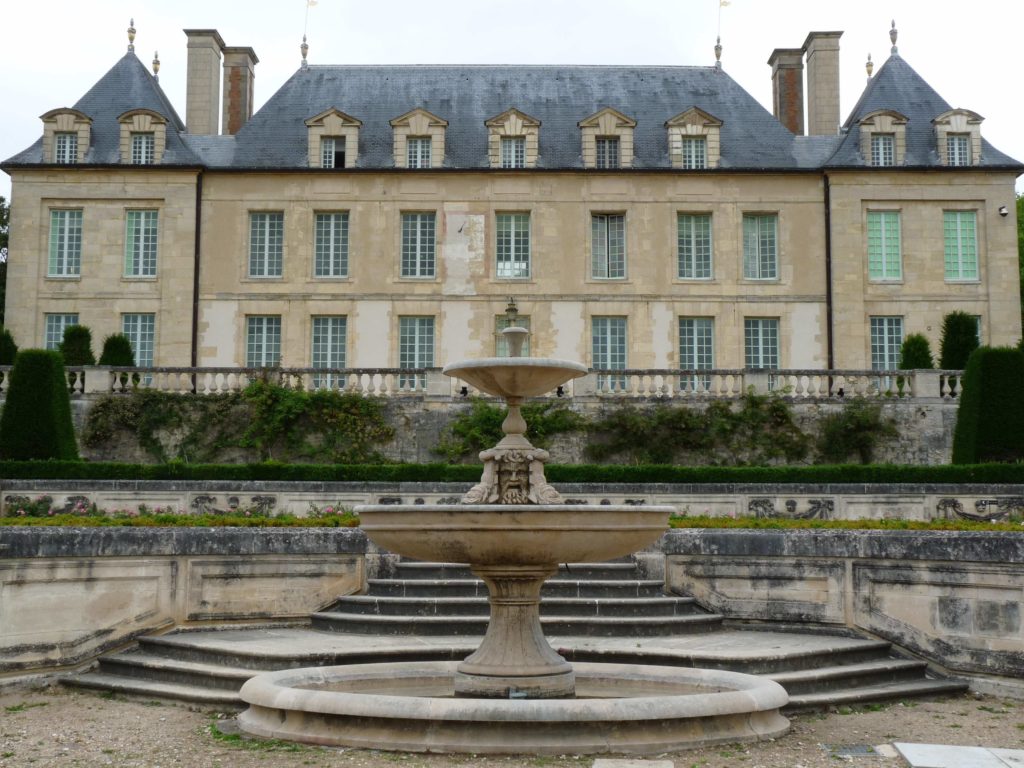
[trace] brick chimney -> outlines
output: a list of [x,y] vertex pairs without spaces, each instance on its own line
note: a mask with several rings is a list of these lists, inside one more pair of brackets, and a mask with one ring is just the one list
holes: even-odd
[[259,61],[252,47],[225,47],[223,69],[223,117],[222,124],[224,134],[232,135],[237,133],[253,114],[254,86],[254,67]]
[[188,133],[200,135],[218,135],[220,104],[220,69],[221,53],[224,48],[224,41],[215,29],[185,29],[184,32],[188,38],[186,100],[186,124]]
[[788,129],[796,135],[804,135],[804,126],[803,49],[776,48],[767,62],[772,68],[773,112],[775,117]]
[[820,31],[809,33],[803,45],[803,50],[806,55],[807,77],[807,121],[808,135],[837,135],[840,119],[839,42],[842,31]]

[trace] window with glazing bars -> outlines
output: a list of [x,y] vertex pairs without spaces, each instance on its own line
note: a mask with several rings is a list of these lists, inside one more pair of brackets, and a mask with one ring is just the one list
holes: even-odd
[[55,134],[55,162],[59,164],[73,164],[77,163],[77,148],[78,138],[77,133],[67,132],[60,132]]
[[63,334],[66,327],[79,324],[79,315],[76,313],[48,313],[44,315],[44,345],[46,350],[58,350],[63,341]]
[[678,275],[679,279],[712,279],[712,267],[711,214],[678,214],[677,225]]
[[126,227],[124,273],[126,277],[155,277],[157,272],[158,226],[158,212],[154,210],[128,210],[126,214]]
[[281,356],[281,316],[248,316],[246,320],[246,368],[276,367],[280,364]]
[[895,211],[869,211],[867,215],[867,234],[869,273],[869,279],[879,281],[902,279],[901,252],[901,222],[900,213]]
[[500,141],[501,167],[508,169],[518,169],[526,167],[525,154],[525,137],[502,137]]
[[429,136],[426,137],[407,137],[407,168],[429,168],[431,165],[431,148],[432,140]]
[[47,275],[53,277],[74,277],[80,275],[81,265],[82,233],[82,210],[51,210],[50,215],[49,254]]
[[744,278],[764,280],[777,279],[778,275],[777,252],[777,224],[778,218],[776,214],[743,215]]
[[[312,357],[311,364],[314,369],[342,369],[346,367],[347,318],[343,316],[316,316],[312,318],[311,328],[312,336],[311,343]],[[316,389],[342,387],[345,385],[344,376],[332,373],[316,373],[313,377],[313,384]]]
[[315,218],[315,238],[314,277],[348,277],[349,239],[349,214],[345,212],[334,212],[332,213],[316,213]]
[[681,149],[682,167],[685,169],[703,169],[707,167],[706,150],[706,146],[707,142],[705,137],[683,137],[681,141]]
[[[399,317],[399,368],[404,369],[429,368],[434,366],[434,317]],[[400,374],[399,379],[399,387],[403,390],[426,390],[426,375]]]
[[976,231],[976,213],[972,211],[944,211],[944,246],[945,280],[950,281],[969,281],[977,280],[979,276]]
[[871,139],[871,161],[873,166],[891,166],[895,165],[894,141],[894,135],[890,134],[872,134]]
[[401,277],[435,277],[435,213],[430,212],[422,213],[402,213],[402,234]]
[[[899,368],[901,350],[903,339],[903,318],[897,316],[881,317],[869,317],[871,353],[871,364],[872,370],[883,371],[891,371]],[[894,377],[885,375],[874,380],[874,385],[882,391],[889,391],[893,389]]]
[[947,134],[946,139],[947,164],[951,166],[968,166],[972,164],[970,147],[971,143],[969,134]]
[[323,137],[321,140],[321,168],[346,168],[346,137]]
[[[130,313],[122,315],[122,332],[129,341],[132,349],[135,365],[141,367],[152,367],[154,363],[155,315],[151,313]],[[152,382],[152,375],[148,374],[142,380],[147,385]]]
[[498,213],[496,217],[496,277],[501,278],[526,278],[530,276],[531,263],[530,218],[529,213]]
[[620,168],[620,139],[617,137],[596,137],[596,167],[605,169]]
[[153,133],[149,132],[131,134],[131,163],[141,165],[153,164],[155,161],[155,137]]
[[775,318],[744,318],[744,330],[745,368],[750,369],[777,369],[779,365],[779,320]]
[[[683,370],[708,370],[714,368],[713,347],[713,318],[679,318],[679,367]],[[684,375],[680,377],[680,388],[687,391],[707,392],[711,385],[710,375],[697,375]]]
[[[495,326],[496,333],[495,348],[495,357],[510,357],[510,350],[507,337],[501,332],[510,326],[511,322],[506,315],[500,315],[496,317]],[[530,317],[519,314],[516,319],[515,326],[529,330],[531,326]],[[530,348],[529,335],[526,335],[522,348],[522,357],[528,357]]]
[[281,277],[283,269],[283,212],[252,212],[250,216],[250,236],[249,277]]
[[625,216],[621,214],[592,214],[592,268],[591,277],[595,279],[612,279],[625,277],[626,254],[625,247]]
[[[600,371],[626,369],[626,317],[592,317],[592,367]],[[597,387],[599,391],[624,391],[627,385],[626,376],[602,373],[597,376]]]

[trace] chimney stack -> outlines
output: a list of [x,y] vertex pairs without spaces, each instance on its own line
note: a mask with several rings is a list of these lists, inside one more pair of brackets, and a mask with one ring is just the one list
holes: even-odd
[[778,48],[773,51],[767,63],[772,67],[773,112],[775,117],[788,129],[796,135],[804,135],[803,49]]
[[184,29],[188,39],[186,101],[186,128],[189,133],[199,135],[215,135],[219,134],[220,90],[220,68],[221,52],[225,49],[224,41],[215,29]]
[[840,31],[810,32],[803,45],[803,50],[806,55],[808,117],[807,121],[808,135],[837,135],[839,126],[840,114],[839,48],[839,38],[844,34]]
[[252,47],[225,47],[223,69],[223,133],[229,135],[236,134],[253,114],[254,86],[254,67],[259,61]]

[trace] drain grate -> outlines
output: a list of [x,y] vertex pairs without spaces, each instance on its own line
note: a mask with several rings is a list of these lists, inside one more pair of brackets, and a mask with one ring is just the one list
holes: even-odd
[[823,746],[829,753],[829,757],[835,758],[881,757],[882,756],[873,745],[834,745],[824,744]]

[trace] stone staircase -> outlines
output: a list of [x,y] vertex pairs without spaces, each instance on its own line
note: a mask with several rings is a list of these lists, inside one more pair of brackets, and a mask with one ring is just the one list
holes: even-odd
[[[783,685],[790,694],[790,710],[878,700],[958,692],[968,687],[961,681],[929,677],[926,662],[895,657],[891,644],[884,641],[722,628],[723,616],[704,611],[692,598],[664,594],[662,581],[645,579],[633,561],[562,566],[543,589],[542,622],[555,647],[570,661],[633,663],[726,669],[768,676]],[[312,628],[229,628],[140,637],[134,649],[102,656],[94,670],[61,679],[65,684],[149,698],[166,698],[225,708],[242,707],[237,691],[247,679],[258,672],[292,667],[418,660],[458,660],[471,653],[485,629],[488,613],[485,586],[462,565],[399,561],[392,578],[370,579],[367,594],[341,597],[328,609],[311,615]]]

